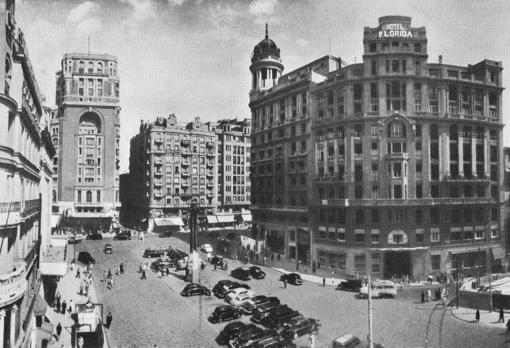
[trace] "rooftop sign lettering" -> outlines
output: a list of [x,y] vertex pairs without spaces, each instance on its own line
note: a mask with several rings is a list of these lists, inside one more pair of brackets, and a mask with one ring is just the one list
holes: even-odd
[[381,26],[381,30],[379,30],[378,35],[379,38],[387,38],[389,37],[394,38],[398,37],[407,38],[412,38],[413,36],[411,31],[402,24],[400,23],[394,23],[392,24],[385,24]]

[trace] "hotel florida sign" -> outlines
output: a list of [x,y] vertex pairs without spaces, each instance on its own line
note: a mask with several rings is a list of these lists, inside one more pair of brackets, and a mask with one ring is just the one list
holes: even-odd
[[412,38],[413,36],[411,30],[400,23],[390,23],[386,24],[382,24],[380,29],[378,33],[378,37],[381,38]]

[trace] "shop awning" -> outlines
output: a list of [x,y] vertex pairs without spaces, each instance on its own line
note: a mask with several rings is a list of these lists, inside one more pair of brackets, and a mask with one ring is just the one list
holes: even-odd
[[453,250],[450,251],[450,254],[455,255],[468,253],[481,252],[485,252],[486,248],[482,247],[483,248],[478,248],[478,247],[476,248],[468,248]]
[[61,215],[59,214],[52,214],[51,217],[51,228],[56,228],[59,224],[61,217]]
[[427,247],[398,247],[394,248],[369,248],[371,252],[372,251],[411,251],[426,250],[430,249]]
[[110,214],[106,213],[88,213],[78,212],[74,212],[68,215],[71,218],[95,218],[93,219],[102,218],[110,218],[111,220],[112,216]]
[[219,223],[233,223],[235,222],[234,215],[219,215],[215,216],[217,217]]
[[154,219],[154,223],[158,226],[184,226],[184,224],[181,217],[170,217],[166,218],[156,218]]
[[217,217],[214,215],[208,215],[206,216],[207,220],[207,223],[212,224],[217,224],[218,222]]
[[45,300],[39,295],[38,294],[35,301],[34,310],[34,315],[39,316],[44,316],[46,313],[47,306],[48,306]]
[[251,213],[247,213],[249,214],[241,214],[241,216],[244,222],[252,222],[252,217]]

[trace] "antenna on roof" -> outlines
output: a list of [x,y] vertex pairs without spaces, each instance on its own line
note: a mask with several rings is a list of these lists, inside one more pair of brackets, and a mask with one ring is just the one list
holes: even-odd
[[88,36],[88,54],[90,54],[90,36]]
[[266,21],[265,28],[265,39],[268,39],[268,24]]

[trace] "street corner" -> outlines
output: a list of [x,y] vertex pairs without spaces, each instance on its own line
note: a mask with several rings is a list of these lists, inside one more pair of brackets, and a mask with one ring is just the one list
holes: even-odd
[[450,311],[453,317],[457,320],[461,321],[465,323],[474,324],[481,326],[488,326],[493,328],[498,327],[507,330],[506,325],[510,318],[510,313],[506,313],[503,318],[503,320],[500,320],[499,311],[495,310],[491,312],[487,310],[479,310],[479,318],[477,318],[477,310],[475,309],[461,307],[457,308],[453,306]]

